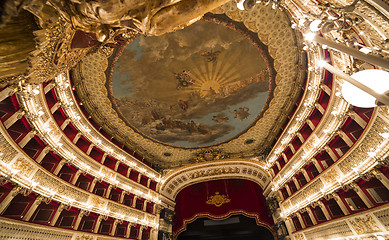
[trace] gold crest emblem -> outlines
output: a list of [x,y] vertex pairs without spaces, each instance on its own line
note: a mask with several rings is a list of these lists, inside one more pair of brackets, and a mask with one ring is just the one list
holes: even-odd
[[210,196],[206,202],[207,204],[211,204],[217,206],[215,207],[220,207],[222,205],[230,202],[232,200],[227,197],[229,196],[224,195],[220,195],[219,192],[215,192],[215,194],[214,196]]

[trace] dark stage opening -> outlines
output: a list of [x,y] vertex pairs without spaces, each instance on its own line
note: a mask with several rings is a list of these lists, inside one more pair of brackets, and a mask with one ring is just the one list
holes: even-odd
[[251,218],[241,215],[235,215],[223,220],[214,220],[207,218],[199,218],[193,222],[187,225],[187,230],[183,232],[178,235],[177,240],[231,240],[236,240],[240,239],[249,240],[275,240],[272,234],[267,228],[257,225],[255,219]]

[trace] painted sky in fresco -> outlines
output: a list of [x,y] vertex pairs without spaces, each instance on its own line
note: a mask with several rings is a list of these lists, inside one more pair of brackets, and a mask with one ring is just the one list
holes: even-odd
[[216,144],[234,137],[246,129],[257,117],[265,103],[268,95],[269,85],[269,76],[264,60],[255,46],[242,35],[219,24],[200,21],[182,30],[157,37],[139,37],[127,45],[115,66],[112,84],[113,92],[117,105],[124,116],[132,126],[147,136],[168,144],[184,147],[196,147]]

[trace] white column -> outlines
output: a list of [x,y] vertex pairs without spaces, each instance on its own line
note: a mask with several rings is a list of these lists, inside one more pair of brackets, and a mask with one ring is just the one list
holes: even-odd
[[74,185],[75,185],[78,179],[82,172],[79,168],[73,177],[71,184]]
[[317,110],[323,115],[324,115],[325,111],[325,110],[320,104],[316,102],[315,104],[314,104]]
[[363,128],[365,128],[367,126],[367,122],[354,111],[351,111],[349,115],[350,115],[350,118],[354,120],[356,122]]
[[317,223],[317,222],[313,214],[311,209],[309,208],[311,207],[306,207],[306,210],[313,224],[316,225]]
[[108,154],[106,153],[104,153],[101,160],[101,164],[104,164],[106,158]]
[[131,173],[131,169],[130,166],[127,170],[126,176],[128,179]]
[[148,200],[145,199],[143,203],[143,211],[146,211],[147,207]]
[[44,87],[44,90],[45,94],[51,90],[51,89],[55,87],[55,83],[52,82],[50,83]]
[[298,191],[301,187],[300,186],[300,185],[295,176],[293,176],[292,179]]
[[147,187],[150,188],[151,179],[149,178],[147,182]]
[[82,133],[78,132],[72,142],[73,142],[75,145],[81,136],[81,134]]
[[66,162],[66,160],[62,159],[58,164],[55,169],[53,173],[54,175],[58,175],[63,166]]
[[305,140],[300,132],[297,132],[296,134],[300,141],[303,143]]
[[119,201],[119,203],[123,203],[125,195],[126,195],[126,191],[123,190],[121,193]]
[[344,141],[349,147],[352,147],[353,146],[353,142],[345,132],[341,130],[338,130],[337,133]]
[[51,108],[50,111],[52,114],[56,111],[58,110],[58,109],[61,105],[61,103],[60,102],[56,102]]
[[346,206],[338,194],[334,192],[335,193],[332,193],[333,198],[335,199],[338,205],[341,209],[344,214],[344,215],[348,215],[350,213]]
[[2,101],[8,97],[13,95],[17,90],[17,87],[11,86],[9,87],[8,87],[0,92],[0,101]]
[[48,146],[46,146],[41,152],[35,160],[37,163],[41,163],[41,162],[50,150],[52,148]]
[[326,85],[322,83],[321,85],[320,83],[320,88],[324,91],[330,96],[331,94],[331,89]]
[[283,151],[281,154],[286,164],[288,162],[288,158],[287,158],[285,153]]
[[373,169],[372,172],[377,179],[389,190],[389,179],[380,171],[376,169]]
[[331,220],[331,217],[326,207],[322,201],[318,201],[319,206],[321,209],[327,220]]
[[283,201],[285,200],[283,195],[281,191],[282,190],[279,190],[277,191],[279,196],[282,202]]
[[314,126],[313,122],[309,119],[306,120],[307,125],[311,128],[312,132],[315,128],[315,124]]
[[95,145],[92,143],[91,143],[88,148],[86,152],[87,156],[88,155],[90,154],[92,150]]
[[89,190],[87,191],[92,192],[93,191],[95,186],[97,182],[97,180],[98,179],[94,178],[89,187]]
[[305,168],[301,168],[301,171],[307,182],[309,182],[311,180]]
[[115,234],[118,223],[118,219],[115,219],[110,233],[111,236],[114,236]]
[[22,148],[35,136],[36,132],[35,130],[31,130],[28,134],[27,132],[27,135],[23,137],[23,139],[17,144]]
[[22,117],[25,113],[25,111],[21,109],[20,109],[12,115],[4,122],[4,126],[8,129],[10,127],[17,121],[22,118]]
[[294,147],[290,142],[288,145],[291,150],[294,155],[296,151]]
[[285,221],[285,224],[289,233],[289,236],[292,232],[296,231],[295,227],[292,220],[290,220],[292,219],[288,217]]
[[372,208],[374,205],[371,201],[362,190],[357,184],[353,182],[353,183],[350,184],[350,185],[353,189],[358,195],[368,208]]
[[319,173],[321,173],[323,170],[319,163],[317,159],[313,158],[311,160],[312,162],[315,166]]
[[71,120],[70,119],[66,119],[61,125],[60,127],[62,131],[63,130],[64,130],[68,124],[69,124]]
[[98,233],[99,228],[102,220],[103,218],[103,216],[101,215],[99,215],[98,220],[97,218],[96,223],[93,231],[94,233]]
[[281,166],[279,162],[278,161],[277,159],[276,164],[279,170],[281,170]]
[[109,185],[105,194],[105,197],[108,198],[109,198],[112,188],[112,185]]
[[61,204],[60,205],[57,209],[57,210],[54,215],[50,223],[51,226],[54,226],[56,223],[60,215],[64,208],[64,206],[65,205]]
[[22,187],[16,186],[18,187],[14,187],[8,194],[0,204],[0,213],[1,215],[4,211],[9,205],[13,199],[19,192],[21,188]]
[[140,226],[138,236],[138,238],[136,239],[141,240],[142,238],[144,226]]
[[40,196],[36,198],[33,204],[32,204],[23,218],[23,220],[28,221],[29,221],[32,216],[37,208],[38,208],[41,203],[41,202],[43,198]]
[[142,177],[141,173],[138,173],[138,175],[137,182],[140,183],[141,181],[141,177]]
[[131,229],[131,227],[134,225],[132,223],[128,223],[126,231],[126,233],[125,237],[128,238],[130,237]]
[[135,208],[137,200],[137,198],[138,198],[135,194],[132,201],[132,206],[131,207]]
[[326,151],[334,162],[336,162],[338,158],[337,157],[336,155],[331,148],[327,145],[325,146],[324,147],[325,151]]
[[285,185],[284,185],[288,194],[288,196],[291,196],[292,194],[289,186],[286,182]]
[[156,228],[152,228],[150,232],[150,240],[158,240],[158,231],[160,231]]
[[304,222],[300,213],[298,212],[296,212],[297,217],[301,225],[301,226],[303,229],[306,228],[305,222]]
[[81,222],[83,217],[86,213],[85,210],[81,210],[77,217],[76,221],[73,227],[74,230],[78,230],[78,228]]
[[119,161],[117,161],[114,168],[114,171],[117,171],[119,166],[121,162]]

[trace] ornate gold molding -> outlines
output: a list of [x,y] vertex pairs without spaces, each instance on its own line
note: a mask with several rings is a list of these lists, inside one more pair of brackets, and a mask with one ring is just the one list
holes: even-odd
[[230,199],[229,199],[227,195],[222,194],[221,196],[219,193],[220,192],[215,192],[215,195],[208,197],[208,200],[205,202],[210,205],[216,205],[214,206],[219,207],[230,202],[232,200]]

